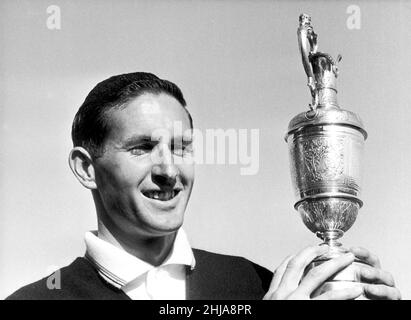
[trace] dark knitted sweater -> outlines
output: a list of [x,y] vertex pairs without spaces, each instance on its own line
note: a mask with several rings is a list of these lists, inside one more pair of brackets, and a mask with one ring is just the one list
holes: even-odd
[[[192,300],[242,299],[253,300],[262,298],[268,289],[273,275],[270,271],[244,258],[217,254],[197,249],[193,249],[196,262],[195,270],[187,270],[187,299]],[[102,279],[92,264],[85,258],[79,257],[68,266],[60,269],[61,283],[61,289],[47,289],[47,277],[21,288],[5,299],[14,300],[20,300],[39,299],[46,300],[77,299],[110,300],[127,300],[131,299],[122,291],[112,286]]]

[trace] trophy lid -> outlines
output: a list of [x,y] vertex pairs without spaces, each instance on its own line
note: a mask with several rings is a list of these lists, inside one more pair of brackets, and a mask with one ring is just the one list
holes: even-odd
[[364,128],[362,121],[358,115],[350,111],[342,109],[338,107],[322,107],[320,106],[315,109],[300,113],[293,118],[292,118],[289,124],[287,134],[285,138],[287,141],[288,136],[304,129],[305,127],[310,126],[339,125],[352,127],[360,131],[364,135],[364,141],[367,137],[367,133]]

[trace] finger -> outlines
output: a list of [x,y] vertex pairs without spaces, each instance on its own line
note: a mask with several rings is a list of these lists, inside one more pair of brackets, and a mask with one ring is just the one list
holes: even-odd
[[362,282],[376,284],[381,284],[393,287],[395,286],[395,282],[393,276],[388,272],[387,271],[376,268],[369,267],[367,266],[363,266],[359,271]]
[[269,288],[268,292],[273,292],[278,289],[280,283],[284,273],[287,267],[288,263],[294,256],[295,255],[290,255],[285,258],[276,270],[275,269],[274,275]]
[[370,299],[381,300],[399,300],[401,299],[401,295],[400,291],[396,288],[383,285],[365,285],[364,288],[364,293],[366,297]]
[[301,282],[300,286],[297,290],[303,294],[311,295],[311,293],[315,290],[328,279],[336,273],[349,265],[353,262],[355,258],[352,253],[348,253],[336,258],[327,261],[316,267],[310,270]]
[[299,252],[296,256],[289,260],[284,273],[277,289],[283,292],[290,293],[295,290],[298,286],[300,282],[305,269],[309,263],[317,257],[325,253],[329,250],[329,246],[322,245],[320,246],[314,246],[308,247]]
[[349,249],[357,258],[366,263],[372,266],[379,268],[381,268],[381,265],[378,257],[370,252],[370,251],[364,248],[360,247],[353,247]]
[[332,290],[324,293],[312,299],[315,300],[353,300],[357,298],[363,294],[363,289],[361,285],[359,285],[352,288],[341,289],[337,290]]

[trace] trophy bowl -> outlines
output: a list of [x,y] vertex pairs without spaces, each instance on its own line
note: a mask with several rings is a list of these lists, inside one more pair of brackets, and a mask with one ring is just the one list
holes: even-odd
[[[329,110],[317,110],[316,119],[312,119],[310,125],[300,126],[295,129],[295,123],[289,132],[287,140],[289,147],[292,183],[297,200],[294,207],[299,213],[306,227],[325,241],[337,239],[352,226],[362,205],[362,201],[359,199],[361,178],[361,164],[365,135],[363,130],[343,123],[319,123],[323,117]],[[342,109],[330,111],[336,115],[340,113],[350,114]],[[297,121],[302,116],[297,116]]]

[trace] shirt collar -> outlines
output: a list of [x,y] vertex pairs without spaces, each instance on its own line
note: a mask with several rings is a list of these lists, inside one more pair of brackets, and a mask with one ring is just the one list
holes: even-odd
[[[101,239],[97,236],[95,231],[90,231],[85,233],[86,253],[86,258],[94,265],[101,276],[108,282],[118,288],[125,286],[128,283],[156,267]],[[177,233],[173,246],[169,254],[163,263],[159,267],[173,264],[190,266],[193,270],[195,266],[195,259],[186,234],[181,227]]]

